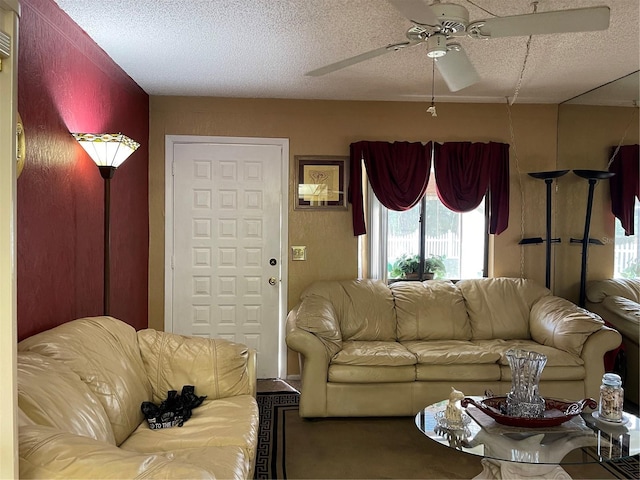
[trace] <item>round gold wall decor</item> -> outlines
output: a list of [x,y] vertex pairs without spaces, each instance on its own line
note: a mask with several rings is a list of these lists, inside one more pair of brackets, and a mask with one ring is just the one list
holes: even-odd
[[16,176],[19,177],[24,167],[26,151],[25,136],[24,128],[21,117],[19,113],[17,113],[16,136],[16,151],[17,165]]

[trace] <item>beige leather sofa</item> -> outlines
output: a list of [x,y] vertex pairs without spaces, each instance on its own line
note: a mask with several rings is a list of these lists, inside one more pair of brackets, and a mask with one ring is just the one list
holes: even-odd
[[[19,466],[20,478],[123,478],[249,479],[253,477],[258,430],[258,410],[255,398],[255,352],[242,345],[223,340],[187,337],[150,330],[136,331],[125,323],[110,317],[93,317],[73,321],[23,340],[18,346]],[[193,385],[197,396],[207,395],[205,402],[193,410],[191,418],[181,426],[151,431],[141,411],[141,402],[150,401],[158,404],[167,397],[167,390],[182,390],[183,385]]]
[[598,398],[599,387],[604,368],[602,355],[620,345],[621,337],[617,331],[604,326],[602,319],[564,299],[551,295],[550,291],[530,281],[521,279],[498,278],[461,281],[455,284],[447,281],[401,282],[389,286],[374,280],[328,281],[313,284],[302,293],[300,302],[289,314],[286,327],[286,342],[291,349],[299,353],[301,364],[300,416],[306,417],[359,416],[412,416],[428,404],[448,398],[452,386],[468,395],[481,395],[489,388],[495,395],[508,393],[511,386],[511,372],[504,352],[515,347],[542,352],[549,358],[541,376],[540,391],[543,396],[575,400],[587,397]]
[[639,363],[640,359],[639,352],[640,320],[640,279],[608,279],[588,282],[586,290],[586,308],[598,314],[622,334],[622,341],[624,346],[626,359],[626,370],[624,386],[625,390],[625,398],[638,406],[639,402]]

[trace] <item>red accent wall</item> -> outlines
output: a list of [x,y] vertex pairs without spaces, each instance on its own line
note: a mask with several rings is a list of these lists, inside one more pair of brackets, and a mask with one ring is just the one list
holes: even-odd
[[122,132],[142,144],[116,172],[111,182],[111,315],[139,329],[148,325],[148,169],[149,97],[102,49],[51,0],[21,0],[22,11],[19,34],[18,103],[26,134],[26,164],[18,180],[17,233],[18,340],[77,318],[102,314],[104,182],[96,166],[69,132],[112,133]]

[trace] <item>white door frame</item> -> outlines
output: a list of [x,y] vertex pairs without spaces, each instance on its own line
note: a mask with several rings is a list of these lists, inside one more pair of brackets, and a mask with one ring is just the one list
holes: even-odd
[[283,138],[228,137],[206,136],[173,135],[165,135],[165,265],[164,272],[165,276],[164,307],[165,316],[164,325],[165,331],[173,331],[173,283],[172,258],[174,245],[173,224],[173,173],[174,145],[179,144],[209,143],[224,144],[262,145],[279,146],[281,150],[281,175],[280,220],[280,279],[278,323],[278,378],[286,378],[287,371],[287,350],[284,333],[287,310],[288,273],[288,187],[289,165],[289,139]]
[[0,390],[4,403],[4,410],[0,418],[0,478],[18,478],[19,469],[18,454],[17,358],[17,299],[16,268],[17,257],[16,242],[17,196],[16,126],[18,99],[17,93],[18,65],[18,28],[20,12],[20,6],[17,0],[0,0],[0,30],[9,36],[9,57],[2,60],[2,71],[0,71],[0,320],[0,376],[2,383]]

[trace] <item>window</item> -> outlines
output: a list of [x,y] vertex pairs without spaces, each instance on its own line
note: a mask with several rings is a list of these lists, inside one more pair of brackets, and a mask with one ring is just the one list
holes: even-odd
[[[401,212],[389,210],[380,204],[370,188],[369,195],[372,205],[369,218],[370,232],[369,257],[370,273],[372,277],[391,281],[401,278],[403,267],[412,266],[416,267],[416,262],[412,262],[414,256],[435,257],[436,265],[434,278],[458,279],[467,278],[479,278],[486,275],[488,236],[487,218],[484,199],[475,210],[464,213],[457,213],[450,210],[441,203],[435,191],[435,185],[430,182],[427,192],[420,203],[408,211]],[[404,278],[419,279],[417,275],[408,275]],[[423,225],[420,221],[422,211],[425,221]]]
[[640,228],[640,202],[635,200],[634,215],[635,235],[629,236],[625,236],[624,230],[621,225],[620,220],[616,218],[615,223],[614,271],[614,278],[640,278],[640,244],[638,231]]

